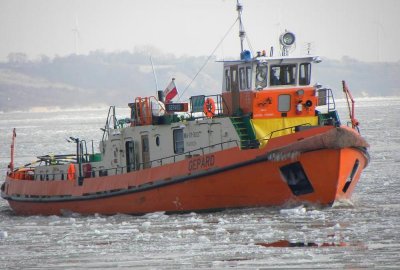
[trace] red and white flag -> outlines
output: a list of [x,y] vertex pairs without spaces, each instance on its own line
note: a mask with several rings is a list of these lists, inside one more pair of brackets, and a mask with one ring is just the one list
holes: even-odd
[[167,87],[164,91],[165,101],[165,103],[170,103],[170,102],[174,97],[178,95],[178,90],[177,92],[176,86],[174,82],[175,79],[173,78],[169,85]]

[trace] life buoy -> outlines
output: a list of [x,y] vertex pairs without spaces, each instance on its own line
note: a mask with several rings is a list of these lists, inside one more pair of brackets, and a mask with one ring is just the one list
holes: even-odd
[[71,163],[70,164],[68,168],[67,179],[73,181],[75,180],[75,174],[76,170],[75,169],[75,165]]
[[211,98],[207,98],[204,104],[203,110],[206,116],[209,118],[213,117],[215,114],[215,109],[216,109],[214,100]]

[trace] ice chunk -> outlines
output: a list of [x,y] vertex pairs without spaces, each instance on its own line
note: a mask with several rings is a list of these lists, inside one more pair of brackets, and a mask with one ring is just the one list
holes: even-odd
[[334,225],[335,230],[336,229],[340,229],[341,227],[342,226],[338,223]]
[[151,222],[149,221],[145,221],[147,222],[143,222],[141,226],[146,229],[147,229],[151,226]]
[[219,224],[227,224],[230,223],[226,220],[222,218],[219,218],[218,221]]
[[205,236],[201,236],[197,239],[199,239],[199,242],[204,243],[209,243],[210,241],[211,240],[207,237]]
[[281,209],[280,212],[281,214],[288,215],[298,215],[306,213],[306,208],[304,206],[300,206],[295,208],[289,209]]
[[220,227],[216,229],[215,232],[217,234],[223,234],[227,233],[226,229],[224,228]]
[[7,231],[0,231],[0,240],[4,239],[8,237],[8,235]]
[[157,212],[149,213],[143,216],[146,218],[149,219],[159,219],[163,220],[168,218],[168,215],[164,214],[166,213],[161,211],[159,212]]

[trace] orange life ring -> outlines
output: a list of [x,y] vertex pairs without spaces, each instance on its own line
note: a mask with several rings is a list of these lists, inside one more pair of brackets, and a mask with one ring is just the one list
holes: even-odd
[[209,118],[213,117],[215,114],[215,109],[216,109],[214,100],[211,98],[207,98],[204,104],[203,110],[206,116]]
[[68,168],[68,170],[67,179],[73,181],[75,180],[75,174],[76,170],[75,169],[75,165],[71,163],[70,164]]

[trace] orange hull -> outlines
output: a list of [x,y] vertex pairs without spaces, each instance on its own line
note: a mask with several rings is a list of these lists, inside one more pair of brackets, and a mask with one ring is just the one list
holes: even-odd
[[[337,199],[350,197],[363,169],[369,163],[366,151],[356,148],[326,149],[314,150],[298,154],[296,157],[277,162],[268,158],[268,147],[261,149],[243,151],[237,148],[221,151],[201,157],[196,157],[176,163],[120,175],[86,179],[81,187],[70,181],[24,181],[7,178],[3,197],[8,200],[11,207],[16,213],[26,215],[36,214],[49,215],[58,215],[66,211],[87,214],[99,213],[104,214],[124,213],[129,214],[140,214],[157,211],[180,212],[233,208],[281,205],[290,202],[307,202],[315,204],[330,205]],[[296,142],[300,136],[314,131],[304,131],[287,137],[280,143],[276,141],[274,146],[285,145],[290,136]],[[166,180],[165,175],[170,175]]]

